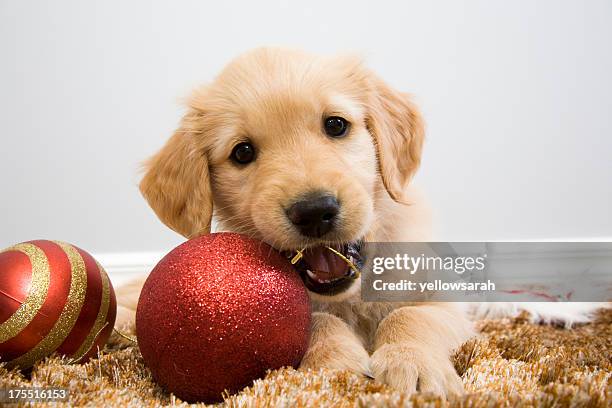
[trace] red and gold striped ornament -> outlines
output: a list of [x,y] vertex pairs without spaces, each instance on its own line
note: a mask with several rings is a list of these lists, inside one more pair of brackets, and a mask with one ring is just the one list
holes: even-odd
[[113,329],[116,313],[116,300],[112,286],[104,269],[89,253],[75,246],[57,241],[37,240],[17,244],[0,252],[0,362],[8,362],[7,366],[27,369],[43,358],[55,352],[70,357],[72,362],[84,362],[104,346]]

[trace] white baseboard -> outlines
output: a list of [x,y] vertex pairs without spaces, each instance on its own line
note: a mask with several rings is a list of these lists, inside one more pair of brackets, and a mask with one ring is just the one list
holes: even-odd
[[125,252],[121,253],[102,253],[94,255],[95,259],[102,265],[109,276],[114,286],[116,286],[140,276],[146,276],[166,253],[159,252]]

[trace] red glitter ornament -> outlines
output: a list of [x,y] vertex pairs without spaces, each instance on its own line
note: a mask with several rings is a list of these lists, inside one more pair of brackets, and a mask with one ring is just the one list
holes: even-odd
[[214,233],[190,240],[177,247],[162,259],[152,271],[142,290],[137,308],[136,323],[139,348],[155,379],[165,388],[184,400],[212,402],[221,400],[223,391],[237,392],[265,374],[266,370],[299,364],[307,348],[310,328],[310,305],[307,292],[299,276],[283,256],[267,244],[236,233]]
[[116,303],[114,291],[106,273],[91,255],[78,247],[58,241],[36,240],[15,245],[0,252],[0,362],[7,362],[7,366],[26,369],[54,352],[70,357],[73,361],[84,362],[104,346],[112,331],[116,313]]

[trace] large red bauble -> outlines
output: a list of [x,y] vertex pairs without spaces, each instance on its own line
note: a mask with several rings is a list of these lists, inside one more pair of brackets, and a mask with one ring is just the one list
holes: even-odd
[[105,344],[112,331],[116,313],[116,303],[114,291],[106,273],[90,254],[75,246],[57,241],[37,240],[17,244],[0,252],[0,361],[7,362],[8,367],[30,368],[35,362],[55,352],[70,357],[73,361],[84,362]]
[[223,391],[236,392],[265,374],[266,370],[299,364],[306,350],[309,340],[310,318],[310,306],[308,294],[300,278],[286,259],[267,244],[235,233],[214,233],[190,240],[177,247],[162,259],[152,271],[141,292],[136,315],[136,329],[139,348],[155,379],[165,388],[184,400],[212,402],[221,400]]

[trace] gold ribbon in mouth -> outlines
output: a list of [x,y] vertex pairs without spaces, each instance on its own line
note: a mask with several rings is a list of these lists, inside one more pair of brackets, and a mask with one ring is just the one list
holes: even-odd
[[294,265],[303,257],[303,252],[306,248],[301,249],[303,250],[298,250],[297,249],[296,254],[290,261],[291,264]]
[[[341,253],[333,248],[329,246],[325,246],[326,250],[327,249],[342,259],[350,268],[354,272],[349,277],[352,279],[356,279],[360,277],[361,272],[352,261],[345,256]],[[304,256],[303,252],[307,249],[303,248],[300,250],[296,250],[296,253],[290,261],[291,264],[294,265]]]

